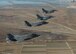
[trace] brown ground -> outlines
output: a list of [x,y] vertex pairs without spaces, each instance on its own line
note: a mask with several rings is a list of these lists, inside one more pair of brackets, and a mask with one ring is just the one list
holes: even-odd
[[[15,54],[32,54],[30,53],[35,54],[48,54],[46,53],[51,54],[75,54],[76,52],[75,53],[76,49],[76,46],[75,48],[76,44],[75,45],[76,41],[76,29],[75,31],[76,24],[75,15],[76,13],[71,9],[59,8],[61,9],[57,8],[58,11],[51,14],[46,14],[48,15],[46,16],[51,15],[56,17],[53,18],[46,21],[50,23],[49,24],[37,27],[31,27],[31,28],[26,26],[24,22],[26,20],[30,22],[37,22],[40,20],[37,20],[36,15],[37,14],[43,15],[42,11],[41,10],[41,6],[40,8],[38,7],[30,7],[28,8],[21,8],[15,9],[17,8],[7,9],[0,9],[0,43],[1,41],[0,46],[1,46],[0,49],[3,49],[1,50],[0,51],[1,54],[6,54],[10,53]],[[25,42],[25,41],[21,43],[15,43],[13,44],[14,43],[9,44],[5,43],[6,40],[5,39],[8,33],[10,33],[22,35],[28,33],[32,33],[30,32],[35,32],[41,34],[41,36]],[[44,16],[45,15],[46,15],[45,13]]]

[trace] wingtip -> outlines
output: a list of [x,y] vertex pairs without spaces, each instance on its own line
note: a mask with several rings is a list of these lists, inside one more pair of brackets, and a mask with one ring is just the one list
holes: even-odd
[[32,25],[27,21],[23,21],[25,22],[27,26],[32,27]]

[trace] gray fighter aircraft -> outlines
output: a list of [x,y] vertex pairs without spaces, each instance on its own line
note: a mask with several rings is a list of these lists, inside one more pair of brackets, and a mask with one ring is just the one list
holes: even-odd
[[35,15],[37,16],[37,19],[42,20],[47,20],[53,18],[55,16],[40,16],[39,14]]
[[30,27],[35,26],[39,26],[44,25],[49,23],[44,21],[33,23],[29,23],[28,21],[24,21],[26,25]]
[[43,8],[42,7],[42,11],[47,14],[48,13],[53,13],[58,10],[50,10],[50,11]]
[[8,33],[10,34],[7,34],[6,40],[9,41],[17,42],[29,40],[34,38],[40,36],[40,35],[34,33],[30,34],[22,35],[15,35]]

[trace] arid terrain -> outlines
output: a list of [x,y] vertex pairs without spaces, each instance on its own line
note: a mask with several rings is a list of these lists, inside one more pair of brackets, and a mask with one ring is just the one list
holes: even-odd
[[[46,6],[30,7],[26,7],[22,8],[24,7],[19,8],[17,7],[13,8],[15,7],[11,8],[13,7],[9,8],[1,8],[0,11],[0,54],[76,54],[76,9],[68,8],[57,8],[46,5]],[[40,34],[40,36],[30,40],[21,42],[22,43],[9,43],[11,44],[6,43],[6,37],[8,33],[10,33],[18,35],[24,35],[28,33],[36,33]],[[33,22],[37,22],[41,21],[37,19],[36,14],[39,14],[43,16],[43,15],[48,16],[53,16],[55,17],[48,20],[46,21],[49,22],[48,24],[36,27],[32,26],[34,27],[29,27],[23,22],[26,20],[32,23]],[[55,9],[57,10],[56,12],[47,14],[43,13],[41,9],[42,7],[49,10],[51,9]]]

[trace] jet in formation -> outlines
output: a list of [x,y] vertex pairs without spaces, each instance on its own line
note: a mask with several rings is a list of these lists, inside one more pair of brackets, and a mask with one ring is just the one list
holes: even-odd
[[50,13],[54,13],[56,11],[58,11],[53,9],[54,10],[47,10],[43,8],[42,7],[42,11],[47,14]]
[[37,16],[37,19],[42,20],[47,20],[53,18],[55,16],[40,16],[39,14],[35,15]]
[[38,22],[32,23],[31,23],[27,21],[24,21],[26,25],[30,27],[35,26],[39,26],[44,25],[49,23],[45,21]]
[[6,40],[8,41],[19,42],[29,40],[39,36],[41,35],[34,33],[23,35],[15,35],[8,33],[10,34],[7,34]]

